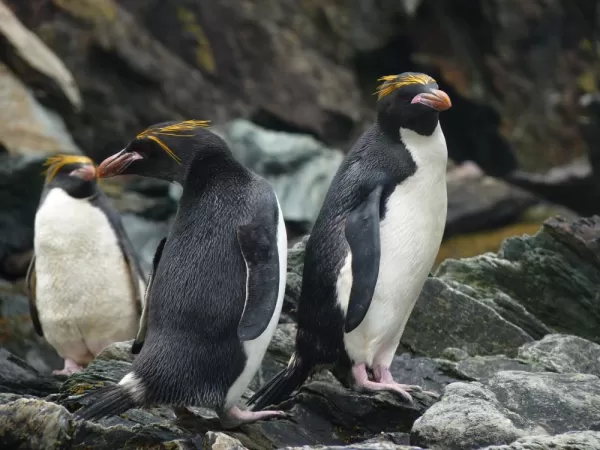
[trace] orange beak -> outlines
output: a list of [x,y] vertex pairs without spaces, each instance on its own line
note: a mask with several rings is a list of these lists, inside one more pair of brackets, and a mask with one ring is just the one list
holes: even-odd
[[120,174],[135,161],[144,158],[138,152],[127,152],[123,150],[107,158],[98,166],[98,174],[99,178],[109,178]]
[[436,89],[432,89],[427,93],[422,93],[417,95],[413,98],[411,102],[412,104],[419,103],[432,108],[438,111],[444,111],[448,109],[452,106],[451,101],[448,95],[443,91]]

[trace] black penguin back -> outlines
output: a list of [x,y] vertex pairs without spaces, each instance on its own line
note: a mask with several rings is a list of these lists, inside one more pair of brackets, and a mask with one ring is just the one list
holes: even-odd
[[246,363],[246,355],[237,335],[237,327],[244,308],[246,291],[246,266],[236,238],[237,227],[250,222],[258,208],[265,208],[265,201],[277,212],[275,196],[267,182],[227,159],[203,161],[200,168],[191,168],[186,180],[178,210],[156,271],[149,303],[148,330],[144,345],[134,364],[133,371],[143,382],[146,400],[150,403],[189,405],[222,406],[229,389],[242,372]]

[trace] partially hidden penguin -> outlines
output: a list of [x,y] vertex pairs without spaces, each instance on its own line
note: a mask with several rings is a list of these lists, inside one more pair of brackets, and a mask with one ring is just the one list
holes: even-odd
[[169,234],[160,242],[155,255],[139,331],[132,347],[135,358],[131,371],[118,383],[90,393],[93,397],[89,405],[77,411],[76,418],[91,420],[122,413],[132,408],[159,405],[171,406],[181,418],[190,406],[202,406],[214,409],[224,429],[284,414],[280,411],[246,411],[236,405],[259,367],[278,323],[284,296],[287,262],[287,237],[282,213],[275,192],[267,181],[248,170],[236,160],[225,142],[209,130],[207,121],[191,120],[157,124],[142,132],[120,152],[106,159],[99,166],[100,178],[124,174],[158,178],[182,185],[182,195]]
[[114,210],[109,200],[98,184],[95,163],[86,156],[58,154],[48,158],[45,182],[34,221],[34,252],[26,276],[30,315],[35,331],[46,339],[64,360],[64,369],[52,371],[56,375],[68,375],[80,371],[111,343],[133,339],[136,335],[142,310],[146,281],[136,253],[124,229],[118,212]]
[[248,402],[256,410],[278,403],[288,397],[319,369],[329,368],[342,383],[359,391],[395,391],[411,402],[410,391],[423,390],[418,386],[396,383],[390,372],[390,366],[407,322],[433,264],[444,233],[447,209],[446,175],[447,157],[446,141],[438,120],[439,113],[452,107],[448,95],[439,89],[435,80],[426,74],[408,72],[379,78],[376,120],[359,138],[345,158],[333,179],[306,245],[301,292],[297,310],[298,328],[294,352],[286,368],[263,386]]

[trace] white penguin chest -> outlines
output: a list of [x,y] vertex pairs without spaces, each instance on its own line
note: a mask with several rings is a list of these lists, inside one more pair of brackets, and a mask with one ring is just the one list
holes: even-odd
[[[445,140],[439,125],[432,136],[424,137],[410,131],[402,130],[401,135],[417,166],[416,172],[397,186],[386,201],[386,213],[380,223],[380,264],[377,284],[368,312],[361,324],[344,338],[347,351],[355,361],[364,361],[371,365],[374,360],[388,360],[394,353],[411,312],[435,260],[443,235],[446,220],[447,206],[446,174],[447,152]],[[352,256],[350,252],[340,272],[337,288],[339,305],[346,313],[352,281],[351,266]]]
[[73,198],[61,189],[55,188],[48,193],[35,218],[34,248],[36,257],[37,307],[42,323],[55,324],[76,320],[80,320],[80,328],[109,327],[120,328],[122,320],[128,328],[134,315],[133,291],[127,266],[120,248],[117,236],[104,213],[84,199]]
[[410,152],[417,166],[416,172],[396,187],[386,202],[386,213],[380,224],[381,259],[377,286],[375,294],[383,303],[381,314],[397,319],[410,313],[437,255],[445,227],[447,208],[446,174],[447,152],[445,140],[439,124],[433,135],[425,137],[408,130],[401,130],[402,141]]

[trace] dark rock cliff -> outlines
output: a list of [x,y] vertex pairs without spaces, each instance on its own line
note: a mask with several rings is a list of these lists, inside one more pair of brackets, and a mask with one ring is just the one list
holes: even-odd
[[[222,0],[206,2],[191,0],[154,1],[120,0],[6,0],[22,22],[56,52],[74,76],[83,98],[82,112],[76,113],[57,95],[39,92],[65,119],[79,147],[97,157],[124,144],[132,134],[152,123],[175,118],[207,118],[218,124],[242,116],[270,128],[311,133],[326,143],[346,147],[373,116],[375,83],[380,75],[418,69],[432,74],[453,99],[453,108],[442,116],[451,155],[456,161],[473,160],[491,175],[504,176],[515,170],[543,172],[579,160],[588,172],[597,158],[598,137],[588,125],[598,122],[598,36],[600,9],[594,0],[508,1],[461,0],[343,1],[314,1]],[[597,189],[580,189],[581,195],[558,199],[588,214],[596,211]],[[44,83],[37,77],[31,77],[13,60],[8,63],[33,88]],[[556,198],[557,192],[542,189],[545,194]],[[522,175],[516,180],[530,180]]]

